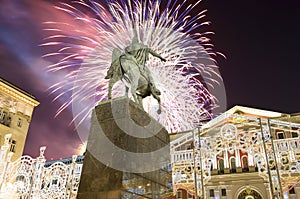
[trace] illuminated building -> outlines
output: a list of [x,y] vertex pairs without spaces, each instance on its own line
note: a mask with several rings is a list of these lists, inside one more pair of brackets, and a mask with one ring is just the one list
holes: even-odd
[[196,194],[199,198],[238,199],[253,199],[280,198],[289,199],[300,198],[300,186],[297,185],[300,179],[300,140],[299,136],[300,124],[300,116],[296,114],[291,115],[238,106],[236,106],[197,129],[193,131],[184,133],[181,137],[177,138],[171,142],[172,165],[173,175],[173,187],[178,199],[195,198]]
[[68,158],[55,161],[46,162],[46,158],[44,156],[45,147],[44,146],[40,148],[40,155],[36,159],[26,155],[21,157],[15,161],[10,161],[11,152],[9,152],[9,140],[10,134],[5,136],[5,144],[1,146],[0,155],[0,199],[34,199],[38,198],[43,199],[68,199],[75,199],[76,197],[82,168],[83,156],[72,156],[72,158]]
[[[174,197],[178,199],[193,199],[197,198],[214,199],[267,199],[271,198],[292,199],[300,198],[300,187],[298,183],[300,179],[300,114],[284,114],[251,108],[236,106],[195,130],[180,134],[172,135],[171,148],[171,162]],[[28,198],[76,198],[82,167],[83,156],[45,163],[44,153],[45,147],[41,148],[40,156],[36,158],[25,156],[20,157],[17,161],[11,162],[9,159],[11,152],[9,152],[9,135],[6,135],[5,142],[0,151],[0,199],[9,196]],[[136,199],[137,195],[128,197]]]
[[11,134],[9,142],[10,146],[9,151],[13,152],[12,159],[10,160],[14,161],[22,155],[28,130],[30,123],[32,115],[34,109],[39,103],[35,98],[35,97],[4,80],[0,78],[0,144],[3,145],[4,143],[4,136],[7,134]]

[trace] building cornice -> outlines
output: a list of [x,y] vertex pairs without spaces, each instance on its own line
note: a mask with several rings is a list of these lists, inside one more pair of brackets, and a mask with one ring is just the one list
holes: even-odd
[[34,107],[38,105],[39,105],[39,103],[35,98],[34,96],[24,91],[10,83],[1,78],[0,79],[0,91],[15,99],[19,101],[21,101],[25,103]]

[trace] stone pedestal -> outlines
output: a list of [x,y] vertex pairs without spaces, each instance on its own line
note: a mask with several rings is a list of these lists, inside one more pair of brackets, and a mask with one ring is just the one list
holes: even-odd
[[249,172],[255,172],[255,166],[249,166]]
[[213,169],[211,172],[211,175],[217,175],[218,174],[218,170],[217,169]]
[[236,170],[237,173],[242,173],[242,167],[237,167]]
[[127,98],[119,98],[112,101],[107,101],[96,106],[92,115],[90,132],[87,145],[87,150],[85,156],[77,198],[80,199],[110,199],[133,198],[137,196],[148,198],[161,198],[165,195],[172,192],[170,185],[171,180],[171,170],[168,166],[170,162],[169,145],[169,136],[167,131],[156,121],[145,112],[137,107],[135,103]]

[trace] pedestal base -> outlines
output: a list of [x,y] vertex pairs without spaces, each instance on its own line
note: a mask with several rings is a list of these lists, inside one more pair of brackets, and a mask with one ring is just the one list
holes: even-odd
[[255,166],[249,166],[249,172],[255,172]]
[[172,193],[172,188],[169,186],[172,181],[171,174],[171,170],[168,166],[170,162],[169,145],[169,136],[167,131],[156,121],[145,112],[137,107],[135,103],[127,98],[120,98],[97,105],[93,112],[91,122],[91,127],[87,145],[87,150],[85,156],[77,198],[80,199],[110,199],[133,198],[134,196],[139,196],[147,198],[162,198],[167,194]]

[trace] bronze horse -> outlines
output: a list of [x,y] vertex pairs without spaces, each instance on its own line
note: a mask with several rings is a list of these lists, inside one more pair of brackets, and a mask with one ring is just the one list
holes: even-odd
[[112,55],[112,62],[110,67],[105,78],[109,79],[109,83],[108,98],[111,99],[111,92],[114,84],[120,80],[124,82],[126,86],[126,94],[128,95],[129,88],[130,90],[135,102],[138,104],[141,109],[143,109],[142,99],[146,97],[151,95],[157,100],[159,104],[159,108],[158,113],[162,112],[161,111],[160,98],[160,92],[155,86],[149,69],[144,65],[149,58],[149,53],[159,58],[163,61],[167,61],[166,60],[146,46],[140,43],[133,39],[132,44],[125,48],[125,53],[121,53],[121,51],[117,49],[114,49]]

